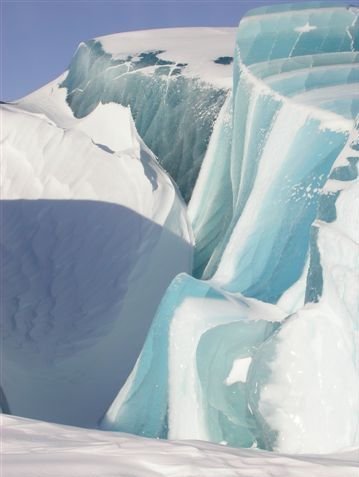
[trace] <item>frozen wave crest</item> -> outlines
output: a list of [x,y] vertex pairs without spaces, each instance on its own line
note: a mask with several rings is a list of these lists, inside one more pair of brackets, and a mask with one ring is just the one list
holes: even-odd
[[163,299],[138,362],[127,384],[120,392],[103,421],[105,427],[154,437],[195,438],[249,447],[254,446],[288,452],[331,452],[337,449],[358,444],[359,389],[357,332],[358,328],[358,249],[357,224],[358,132],[354,125],[358,110],[358,15],[356,10],[331,3],[315,2],[309,4],[269,7],[253,10],[240,22],[235,49],[233,89],[218,118],[189,207],[196,242],[195,273],[202,281],[182,274],[175,279]]

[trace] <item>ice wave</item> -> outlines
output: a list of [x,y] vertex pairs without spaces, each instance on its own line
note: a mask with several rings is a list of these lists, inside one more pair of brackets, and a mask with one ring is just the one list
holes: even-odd
[[357,91],[358,79],[358,14],[356,9],[322,2],[256,9],[241,21],[237,35],[232,96],[227,99],[217,120],[211,140],[189,207],[196,241],[195,274],[201,281],[182,274],[176,278],[163,299],[140,357],[128,381],[109,410],[103,422],[104,427],[156,437],[197,438],[249,447],[255,446],[289,452],[328,452],[358,443],[359,390],[357,329],[358,237],[354,229],[358,212],[357,195],[358,159],[357,132],[354,121],[358,113]]

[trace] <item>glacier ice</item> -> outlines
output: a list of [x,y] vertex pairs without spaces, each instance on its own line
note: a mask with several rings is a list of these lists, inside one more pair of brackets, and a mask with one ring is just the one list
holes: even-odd
[[[307,279],[306,306],[288,318],[279,331],[266,342],[256,356],[250,379],[252,381],[250,402],[258,414],[258,421],[268,428],[275,429],[275,433],[262,432],[268,441],[263,444],[269,448],[280,448],[288,452],[307,452],[314,448],[319,452],[327,452],[356,444],[359,438],[359,375],[358,371],[359,261],[359,218],[358,207],[359,189],[358,170],[350,180],[344,174],[342,181],[337,179],[338,173],[330,175],[321,197],[326,206],[319,207],[318,216],[312,227],[312,243],[310,249],[310,262]],[[336,162],[345,164],[348,155],[354,160],[353,139],[359,136],[354,128],[347,145]],[[345,165],[333,168],[333,172],[339,169],[351,168],[352,160]],[[277,394],[286,389],[286,400]],[[312,403],[321,403],[315,407]]]
[[358,284],[358,131],[354,124],[358,113],[358,9],[328,2],[312,2],[254,9],[240,22],[236,42],[232,93],[226,100],[218,117],[189,206],[189,213],[196,242],[194,272],[197,279],[182,274],[174,280],[163,298],[136,366],[101,423],[104,428],[158,437],[203,439],[249,447],[254,446],[285,452],[329,452],[359,443]]
[[[80,44],[70,65],[68,73],[62,82],[61,87],[66,88],[68,102],[76,117],[85,117],[100,103],[116,102],[126,106],[130,105],[139,133],[145,142],[157,156],[161,165],[168,171],[177,184],[185,200],[189,200],[203,159],[214,122],[225,99],[230,85],[231,68],[229,64],[215,62],[217,58],[232,54],[235,32],[234,28],[181,28],[177,29],[152,30],[150,35],[145,32],[132,32],[103,37]],[[202,48],[207,43],[207,49]]]
[[[226,383],[234,360],[251,358],[261,342],[271,335],[285,315],[283,311],[272,305],[263,306],[261,302],[235,294],[225,293],[211,284],[180,274],[172,283],[162,301],[140,357],[128,382],[123,388],[109,410],[102,424],[105,429],[120,429],[124,431],[147,436],[211,440],[217,442],[225,441],[234,446],[250,447],[254,443],[255,423],[248,409],[246,382]],[[209,369],[208,362],[214,363]]]
[[76,471],[76,477],[89,477],[89,475],[99,475],[103,477],[112,477],[116,475],[124,475],[136,477],[147,477],[155,475],[165,477],[176,475],[183,477],[205,476],[210,477],[301,477],[357,477],[358,473],[357,449],[350,449],[330,455],[292,455],[261,451],[257,449],[241,449],[200,441],[173,441],[154,439],[147,439],[139,436],[91,429],[83,429],[13,416],[2,416],[3,426],[3,446],[2,465],[8,477],[17,477],[22,474],[31,477],[62,477],[66,474],[73,475]]
[[[359,31],[358,9],[331,2],[312,2],[253,9],[240,23],[238,30],[221,28],[168,29],[112,35],[81,43],[67,71],[58,79],[15,104],[1,106],[6,123],[3,208],[6,227],[2,245],[8,288],[3,326],[6,364],[0,395],[2,409],[30,417],[132,433],[156,438],[200,439],[242,447],[257,447],[287,453],[324,453],[359,444],[359,272],[358,133]],[[187,210],[175,185],[157,162],[153,151],[175,181],[188,204]]]

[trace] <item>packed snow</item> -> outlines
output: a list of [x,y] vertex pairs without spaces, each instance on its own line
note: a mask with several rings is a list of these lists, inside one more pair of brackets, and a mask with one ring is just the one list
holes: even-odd
[[215,27],[211,28],[201,27],[203,28],[185,28],[155,29],[150,31],[150,36],[148,30],[122,33],[115,35],[110,35],[97,38],[101,43],[105,51],[111,54],[114,59],[127,59],[129,54],[140,54],[146,44],[146,51],[159,51],[158,58],[162,60],[173,62],[175,67],[179,64],[186,64],[182,74],[191,78],[196,77],[203,81],[210,83],[218,87],[230,88],[232,80],[232,68],[231,63],[215,62],[220,58],[233,57],[235,39],[237,28],[223,28]]
[[[231,85],[233,52],[236,28],[176,28],[124,33],[97,38],[80,44],[71,62],[67,74],[52,87],[51,95],[44,91],[41,97],[47,96],[50,102],[60,96],[59,90],[66,91],[66,101],[76,117],[83,118],[93,111],[100,103],[114,102],[130,107],[139,133],[145,142],[157,156],[160,163],[176,182],[184,198],[188,203],[197,178],[214,122],[225,100]],[[32,94],[21,103],[33,102]]]
[[[2,260],[6,283],[6,295],[3,301],[3,389],[12,413],[72,424],[95,426],[125,380],[138,355],[154,312],[167,285],[178,272],[191,270],[192,252],[192,238],[183,203],[173,183],[158,164],[154,156],[138,135],[129,109],[113,103],[99,106],[84,119],[76,119],[67,113],[51,119],[42,112],[32,112],[15,105],[2,105],[3,132],[2,203]],[[153,280],[153,272],[160,267],[162,275]]]
[[10,416],[2,416],[2,465],[7,477],[18,477],[22,475],[29,477],[62,477],[67,474],[73,477],[246,477],[303,477],[357,477],[359,469],[356,449],[351,449],[332,455],[315,456],[311,455],[294,456],[252,449],[235,449],[230,447],[197,441],[168,441],[153,439],[147,439],[127,434],[75,428]]

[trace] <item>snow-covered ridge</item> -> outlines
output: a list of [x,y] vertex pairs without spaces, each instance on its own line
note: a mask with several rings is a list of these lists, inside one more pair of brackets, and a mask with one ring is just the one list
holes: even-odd
[[[128,58],[131,54],[135,60],[139,62],[141,53],[146,52],[159,52],[156,56],[159,60],[163,60],[170,63],[169,76],[176,68],[181,68],[181,74],[190,78],[197,78],[219,88],[231,89],[232,81],[232,68],[230,60],[226,65],[221,58],[233,58],[236,28],[219,28],[194,27],[190,28],[171,28],[136,31],[104,36],[95,39],[100,42],[106,53],[110,53],[114,60],[125,60],[129,62]],[[151,74],[155,68],[162,66],[160,61],[148,70]]]
[[66,100],[76,117],[85,117],[100,103],[115,102],[130,107],[138,130],[144,141],[158,157],[159,161],[176,182],[185,200],[189,200],[205,153],[214,122],[231,86],[233,52],[236,28],[178,28],[124,33],[103,37],[80,44],[70,64],[68,73],[59,86],[66,89]]

